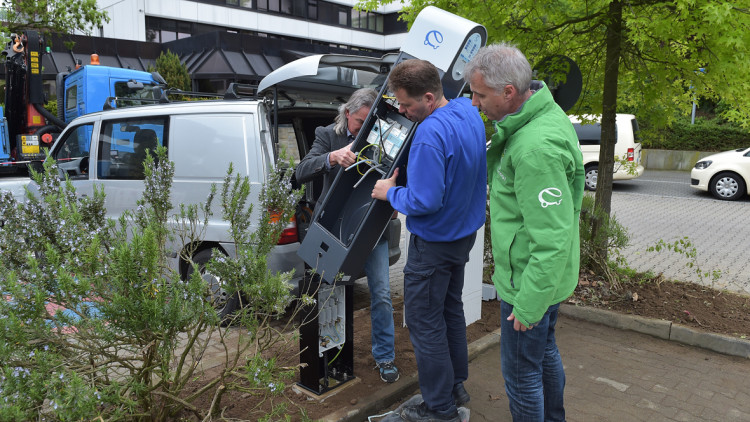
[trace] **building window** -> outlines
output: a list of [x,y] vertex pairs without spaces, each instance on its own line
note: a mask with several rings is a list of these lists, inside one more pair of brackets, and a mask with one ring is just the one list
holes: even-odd
[[338,24],[343,26],[347,26],[349,25],[347,9],[343,8],[339,8],[338,15]]
[[383,32],[383,16],[374,12],[355,10],[357,9],[352,9],[351,14],[351,28],[373,31],[381,33]]
[[307,15],[308,19],[313,20],[318,20],[318,1],[316,0],[308,0],[307,5],[307,10],[308,8]]

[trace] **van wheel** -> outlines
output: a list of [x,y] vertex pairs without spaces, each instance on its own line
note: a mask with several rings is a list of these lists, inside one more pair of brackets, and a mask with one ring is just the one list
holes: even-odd
[[735,200],[744,195],[746,188],[744,180],[738,175],[732,172],[722,172],[713,177],[709,185],[709,189],[712,195],[717,198],[723,200]]
[[[202,278],[208,285],[209,297],[213,305],[222,324],[226,323],[229,317],[239,308],[240,304],[239,293],[235,292],[231,295],[225,284],[218,276],[211,273],[206,270],[206,265],[212,256],[212,249],[202,249],[194,255],[193,260],[197,266]],[[193,268],[191,265],[187,272],[188,277],[192,274]]]
[[598,165],[592,164],[585,168],[585,189],[591,191],[595,191],[596,189],[598,174]]

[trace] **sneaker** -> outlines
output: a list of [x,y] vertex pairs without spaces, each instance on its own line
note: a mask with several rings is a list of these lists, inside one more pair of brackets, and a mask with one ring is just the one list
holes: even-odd
[[470,401],[470,396],[464,387],[463,383],[459,383],[453,386],[452,396],[454,400],[456,407],[462,406],[466,404]]
[[452,413],[446,414],[439,413],[428,409],[425,403],[421,402],[419,405],[413,406],[407,406],[402,409],[400,415],[403,420],[409,422],[440,422],[444,421],[453,422],[460,422],[461,420],[458,412],[454,410]]
[[393,383],[399,379],[399,372],[397,368],[391,360],[386,362],[381,362],[376,364],[376,368],[379,369],[380,376],[383,381],[387,383]]

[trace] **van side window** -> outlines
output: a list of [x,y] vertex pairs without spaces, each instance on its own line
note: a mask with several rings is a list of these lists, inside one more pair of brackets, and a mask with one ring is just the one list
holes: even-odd
[[[580,145],[600,145],[601,141],[601,123],[596,123],[588,124],[574,123],[573,125],[579,140]],[[615,143],[617,143],[617,128],[615,128]]]
[[639,143],[643,142],[642,141],[641,133],[639,127],[637,119],[631,119],[631,123],[633,132],[634,142]]
[[230,163],[233,163],[234,171],[250,177],[251,182],[263,182],[265,173],[263,159],[255,152],[259,150],[257,143],[255,116],[241,113],[224,113],[222,114],[202,114],[178,115],[172,117],[172,135],[174,139],[174,145],[170,151],[175,163],[175,179],[186,178],[197,178],[196,169],[200,169],[200,178],[207,180],[221,180],[225,176]]
[[279,152],[284,154],[287,160],[292,160],[296,163],[299,163],[301,159],[298,145],[297,144],[297,135],[292,124],[278,124],[278,136]]
[[93,132],[93,124],[84,124],[76,127],[66,132],[64,138],[60,140],[56,149],[52,154],[60,169],[66,172],[71,179],[83,180],[89,178],[89,154],[92,134]]
[[121,120],[103,121],[99,141],[99,147],[97,161],[97,174],[99,179],[109,179],[140,180],[144,179],[144,164],[147,154],[154,156],[158,145],[167,146],[167,117],[150,118],[144,118]]

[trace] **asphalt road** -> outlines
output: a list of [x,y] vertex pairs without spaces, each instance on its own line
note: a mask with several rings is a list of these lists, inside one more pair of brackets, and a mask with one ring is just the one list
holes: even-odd
[[[630,181],[616,182],[613,187],[612,213],[617,221],[627,229],[632,243],[621,252],[631,267],[641,271],[651,271],[657,274],[661,273],[667,278],[693,282],[738,292],[750,293],[750,264],[747,258],[747,250],[750,243],[750,197],[745,197],[737,201],[720,201],[708,194],[691,188],[689,172],[647,170],[642,177]],[[647,252],[648,248],[662,241],[672,243],[681,239],[689,243],[687,251],[695,250],[695,258],[690,258],[684,253],[677,253],[666,250],[659,252]],[[720,271],[721,275],[717,279],[712,276],[713,271]]]

